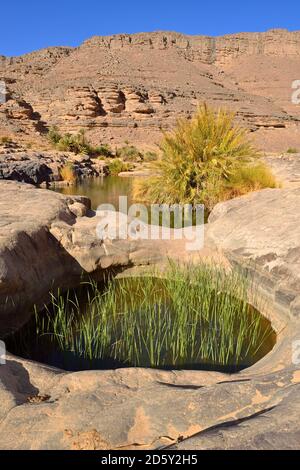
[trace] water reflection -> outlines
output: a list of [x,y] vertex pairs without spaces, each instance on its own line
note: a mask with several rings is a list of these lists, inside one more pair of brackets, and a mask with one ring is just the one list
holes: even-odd
[[92,201],[92,209],[96,210],[99,205],[104,204],[113,204],[117,211],[119,207],[119,196],[128,196],[128,207],[134,202],[132,196],[133,186],[135,178],[124,178],[116,176],[111,176],[107,177],[103,177],[91,178],[86,178],[77,182],[77,184],[70,186],[53,188],[55,191],[67,195],[81,195],[86,196]]
[[[105,176],[104,177],[86,178],[78,182],[74,185],[54,188],[54,191],[67,195],[79,195],[88,197],[91,201],[93,210],[95,210],[102,204],[112,204],[118,212],[123,212],[127,213],[126,209],[122,211],[122,207],[119,208],[119,196],[127,196],[127,208],[138,201],[133,200],[133,189],[134,183],[137,178],[131,177]],[[151,210],[150,205],[147,206],[148,216],[136,214],[139,219],[146,223],[151,223],[155,225],[165,226],[173,228],[181,228],[183,223],[186,227],[193,225],[199,224],[200,216],[197,223],[196,213],[191,214],[191,218],[187,217],[184,222],[179,217],[176,224],[175,220],[174,213],[167,211],[166,218],[160,213],[158,218],[159,222],[157,223],[155,218],[151,218]],[[204,213],[205,222],[206,222],[208,214]]]

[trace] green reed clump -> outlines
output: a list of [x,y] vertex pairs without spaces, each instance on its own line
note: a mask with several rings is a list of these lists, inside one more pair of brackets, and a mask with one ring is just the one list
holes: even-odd
[[154,175],[150,177],[137,180],[134,184],[133,196],[136,201],[163,204],[185,203],[194,204],[202,203],[210,211],[219,202],[260,189],[277,187],[276,181],[269,168],[261,162],[258,163],[259,153],[251,143],[247,130],[238,126],[235,121],[235,114],[225,109],[215,109],[204,104],[199,106],[192,119],[180,119],[173,130],[164,134],[160,147],[161,151],[160,158],[151,165]]
[[78,299],[60,295],[52,296],[52,304],[48,309],[46,317],[36,317],[38,335],[49,335],[62,351],[72,351],[78,356],[90,359],[114,359],[128,365],[148,367],[183,367],[202,363],[227,366],[253,363],[253,359],[260,351],[266,339],[274,333],[268,322],[262,322],[262,316],[246,302],[249,292],[255,293],[253,285],[238,272],[228,272],[222,268],[205,264],[181,267],[173,263],[159,279],[154,272],[151,276],[134,278],[126,277],[119,280],[110,279],[105,290],[100,290],[96,283],[89,283],[87,298],[83,309]]
[[110,175],[113,176],[118,176],[119,173],[123,172],[127,172],[132,170],[133,168],[132,164],[125,162],[118,158],[116,158],[111,160],[110,160],[108,164],[108,170]]

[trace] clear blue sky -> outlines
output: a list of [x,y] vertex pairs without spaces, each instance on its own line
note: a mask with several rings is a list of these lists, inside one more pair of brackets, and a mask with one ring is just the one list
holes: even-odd
[[290,30],[300,30],[300,1],[256,0],[247,1],[225,0],[117,0],[84,0],[80,1],[72,0],[2,0],[0,8],[1,23],[0,28],[0,55],[18,55],[45,47],[57,45],[76,46],[86,39],[94,35],[105,35],[119,33],[129,33],[158,30],[169,30],[192,34],[222,35],[228,33],[244,31],[263,31],[275,27],[286,28]]

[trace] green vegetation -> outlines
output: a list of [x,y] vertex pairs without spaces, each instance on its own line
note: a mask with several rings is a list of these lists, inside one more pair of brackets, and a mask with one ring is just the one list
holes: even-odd
[[120,173],[122,172],[126,172],[132,170],[133,167],[134,166],[129,163],[125,162],[122,160],[118,158],[110,160],[110,161],[108,165],[109,173],[112,176],[116,176]]
[[13,142],[11,138],[7,136],[3,136],[0,138],[0,142],[3,144],[13,143],[11,142]]
[[86,154],[92,157],[102,156],[103,157],[112,157],[112,152],[108,145],[93,146],[87,141],[84,130],[80,130],[77,134],[69,134],[69,133],[62,135],[56,127],[52,127],[49,131],[48,138],[52,145],[54,145],[58,150],[72,152],[76,154]]
[[281,186],[275,179],[273,175],[262,162],[258,162],[258,163],[240,168],[234,172],[232,174],[228,183],[224,185],[223,193],[226,199],[230,199],[234,197],[240,196],[249,192],[259,190],[263,188],[273,188]]
[[102,145],[94,147],[93,148],[94,150],[94,154],[98,155],[100,158],[103,157],[108,158],[113,156],[113,152],[109,145],[107,144],[102,144]]
[[75,183],[77,179],[76,171],[75,170],[74,166],[71,162],[67,162],[60,170],[60,175],[62,180],[71,183]]
[[143,155],[135,146],[131,145],[125,145],[125,146],[118,148],[116,152],[116,156],[126,162],[139,162],[143,160]]
[[[108,158],[116,157],[120,160],[126,163],[149,162],[155,161],[158,157],[156,153],[150,151],[144,152],[140,151],[137,147],[130,145],[127,140],[125,146],[118,148],[114,153],[108,144],[103,144],[98,146],[94,146],[89,143],[85,135],[85,131],[82,129],[76,134],[69,134],[71,133],[61,134],[58,129],[58,128],[54,126],[48,131],[48,139],[57,150],[68,152],[72,152],[76,154],[85,154],[91,157]],[[125,169],[120,171],[126,171]]]
[[91,359],[114,359],[128,365],[151,367],[181,367],[210,365],[239,367],[247,366],[259,359],[273,347],[275,334],[270,325],[246,300],[249,293],[255,294],[255,287],[238,272],[229,272],[222,268],[212,265],[201,264],[197,266],[180,267],[171,263],[163,276],[158,278],[154,272],[149,277],[125,278],[118,280],[111,279],[104,291],[99,289],[96,283],[89,283],[87,297],[82,303],[72,294],[52,296],[52,302],[44,316],[36,315],[36,330],[39,338],[50,338],[61,351],[71,351],[80,357]]
[[57,127],[55,126],[54,126],[50,128],[48,134],[48,139],[53,145],[57,145],[60,141],[62,138],[62,134],[60,134]]
[[156,203],[203,203],[209,211],[217,202],[230,198],[232,194],[238,194],[266,187],[276,187],[276,181],[266,166],[261,163],[255,167],[255,161],[259,155],[257,151],[248,140],[246,130],[236,126],[234,122],[235,115],[223,109],[216,111],[205,105],[199,107],[193,119],[189,120],[183,119],[178,122],[177,126],[173,132],[165,134],[161,146],[162,156],[158,161],[153,163],[153,169],[158,176],[136,182],[134,190],[134,198],[141,201]]
[[299,153],[299,150],[298,149],[294,147],[291,147],[287,149],[287,153],[291,154],[295,154]]
[[158,156],[156,152],[150,151],[148,151],[144,153],[142,158],[144,162],[151,162],[156,161],[158,160]]
[[141,151],[136,147],[128,144],[116,150],[116,156],[126,162],[130,162],[134,163],[141,162],[150,162],[158,160],[158,156],[155,152],[151,151],[147,151],[145,152]]

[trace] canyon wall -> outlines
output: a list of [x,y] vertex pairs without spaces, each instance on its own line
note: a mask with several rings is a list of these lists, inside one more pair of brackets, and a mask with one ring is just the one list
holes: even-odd
[[285,30],[272,30],[265,33],[243,33],[219,37],[191,36],[170,32],[141,33],[132,35],[124,34],[103,37],[99,36],[92,37],[76,48],[60,47],[50,48],[17,57],[0,57],[0,79],[6,83],[8,101],[0,106],[0,134],[16,134],[20,139],[42,141],[50,126],[57,125],[63,132],[73,132],[85,128],[94,143],[104,142],[119,145],[128,140],[135,143],[152,145],[159,142],[162,129],[169,129],[173,127],[178,117],[190,117],[195,110],[198,103],[204,101],[216,107],[223,106],[235,111],[240,122],[251,130],[264,148],[296,145],[299,140],[300,106],[291,105],[291,85],[294,79],[300,79],[300,32],[289,32]]

